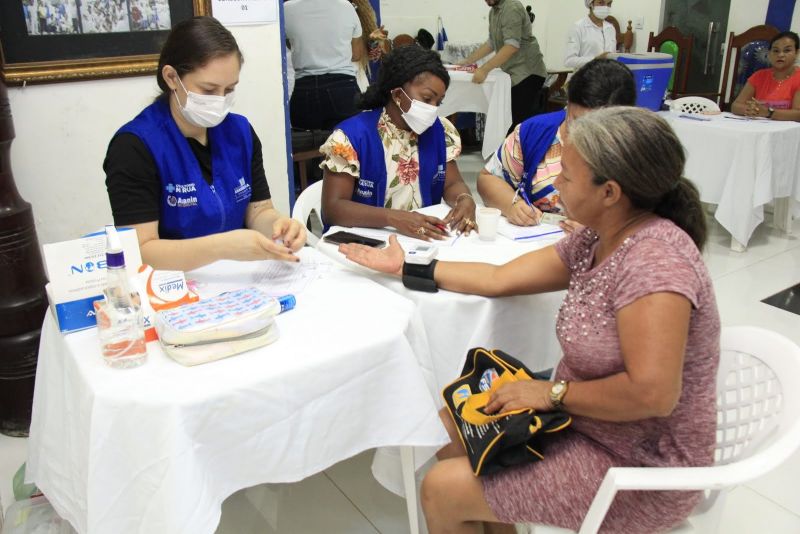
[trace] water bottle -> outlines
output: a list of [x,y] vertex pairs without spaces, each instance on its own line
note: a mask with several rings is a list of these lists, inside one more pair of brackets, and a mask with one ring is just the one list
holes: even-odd
[[115,226],[106,226],[107,244],[106,256],[107,268],[107,283],[104,293],[105,300],[100,304],[97,315],[98,327],[102,353],[107,364],[113,367],[122,368],[136,367],[145,362],[147,354],[144,332],[143,318],[137,295],[132,295],[121,244]]

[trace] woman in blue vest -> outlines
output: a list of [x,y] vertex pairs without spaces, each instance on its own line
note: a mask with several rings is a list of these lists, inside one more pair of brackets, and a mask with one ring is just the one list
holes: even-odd
[[260,141],[246,118],[229,112],[241,69],[242,55],[232,34],[212,17],[196,17],[175,25],[160,54],[157,82],[163,93],[136,117],[117,131],[110,143],[104,165],[108,193],[116,226],[133,226],[137,231],[143,261],[158,269],[191,270],[220,259],[247,260],[277,259],[299,261],[293,253],[304,245],[307,233],[302,225],[281,215],[272,204],[263,166]]
[[[562,142],[569,122],[593,109],[616,105],[634,105],[636,100],[636,90],[633,77],[629,69],[620,62],[609,59],[596,59],[582,66],[568,82],[568,103],[565,110],[533,117],[523,122],[514,129],[480,172],[477,183],[478,191],[487,206],[498,208],[511,223],[521,226],[530,226],[538,224],[543,212],[559,213],[559,193],[552,184],[561,171]],[[571,230],[569,223],[562,223],[566,231]]]
[[[449,121],[437,116],[437,107],[443,100],[450,78],[437,53],[414,45],[397,48],[384,57],[377,83],[371,85],[359,104],[363,112],[340,123],[320,150],[327,157],[322,164],[324,171],[322,202],[323,219],[326,225],[373,227],[394,227],[399,233],[427,240],[446,238],[448,225],[451,231],[469,233],[475,226],[475,202],[461,176],[455,161],[462,149],[457,131]],[[443,200],[452,208],[444,219],[420,214],[412,210],[439,203]]]

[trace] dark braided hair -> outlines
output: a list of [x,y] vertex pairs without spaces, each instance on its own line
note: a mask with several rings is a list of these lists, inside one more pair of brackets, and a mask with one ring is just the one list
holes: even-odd
[[377,80],[367,90],[360,99],[359,106],[363,110],[374,109],[385,106],[390,100],[390,94],[392,90],[402,86],[406,83],[412,81],[420,74],[429,73],[441,79],[447,89],[450,82],[449,74],[443,65],[438,53],[418,46],[405,46],[396,48],[388,54],[383,57]]

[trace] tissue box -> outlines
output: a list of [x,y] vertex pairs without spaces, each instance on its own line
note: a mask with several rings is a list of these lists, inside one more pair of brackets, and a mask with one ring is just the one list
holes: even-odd
[[[46,285],[46,289],[52,312],[58,323],[60,330],[65,333],[89,328],[97,325],[93,302],[103,297],[103,290],[106,284],[106,241],[105,232],[101,231],[75,240],[43,245],[45,264],[50,282]],[[126,269],[131,280],[136,276],[141,259],[136,232],[130,228],[119,228],[119,235],[125,255]]]

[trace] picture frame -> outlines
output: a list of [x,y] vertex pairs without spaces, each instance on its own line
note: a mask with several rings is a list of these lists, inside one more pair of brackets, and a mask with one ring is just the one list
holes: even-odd
[[160,49],[170,30],[176,23],[198,15],[211,15],[211,0],[1,0],[0,5],[0,75],[7,86],[150,75],[156,73]]

